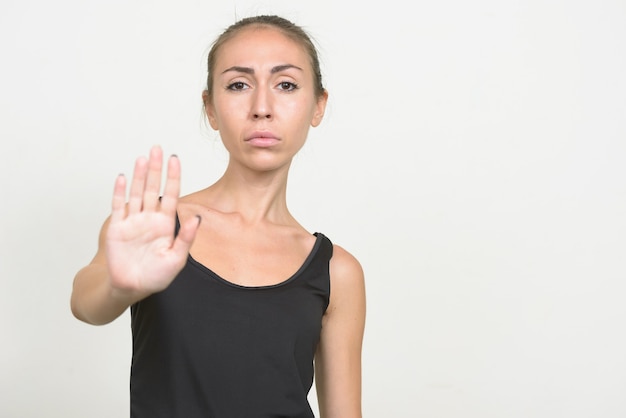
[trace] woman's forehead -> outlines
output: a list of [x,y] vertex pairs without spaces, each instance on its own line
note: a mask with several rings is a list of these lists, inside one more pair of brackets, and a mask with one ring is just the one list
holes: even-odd
[[233,65],[247,65],[265,63],[274,65],[288,63],[304,68],[310,64],[307,52],[303,45],[287,35],[279,29],[266,26],[256,26],[242,29],[231,38],[222,44],[216,56],[216,68],[227,68]]

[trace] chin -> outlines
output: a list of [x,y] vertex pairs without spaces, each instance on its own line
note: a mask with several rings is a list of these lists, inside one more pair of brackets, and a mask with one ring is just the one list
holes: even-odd
[[250,155],[239,161],[239,164],[251,171],[257,171],[263,173],[278,171],[282,169],[288,170],[291,164],[292,158],[279,158],[279,156],[275,154],[265,155],[258,155]]

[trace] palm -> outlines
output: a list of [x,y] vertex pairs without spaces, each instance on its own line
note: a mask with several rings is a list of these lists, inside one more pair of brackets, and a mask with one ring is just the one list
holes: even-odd
[[106,237],[106,250],[108,270],[113,288],[144,293],[152,293],[165,289],[171,282],[184,265],[195,230],[191,232],[186,230],[175,238],[174,231],[180,180],[180,167],[177,158],[170,158],[167,179],[163,196],[159,200],[160,183],[162,168],[162,157],[160,148],[153,148],[149,160],[137,159],[127,205],[124,201],[126,185],[124,177],[120,176],[117,180],[114,193],[112,214]]

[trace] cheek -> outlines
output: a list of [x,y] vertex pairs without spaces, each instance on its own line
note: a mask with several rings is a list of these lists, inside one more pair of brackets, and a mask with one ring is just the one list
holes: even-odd
[[215,118],[221,129],[227,129],[228,126],[238,121],[245,116],[246,109],[245,104],[230,100],[232,101],[226,101],[216,102],[214,114]]
[[307,100],[300,100],[291,102],[285,106],[284,110],[284,114],[289,116],[290,119],[294,121],[298,121],[298,123],[303,125],[303,128],[308,129],[309,125],[313,118],[315,110],[315,106],[311,102]]

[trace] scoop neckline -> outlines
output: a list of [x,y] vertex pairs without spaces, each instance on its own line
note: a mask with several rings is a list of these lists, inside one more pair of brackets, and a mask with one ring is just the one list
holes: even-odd
[[189,253],[188,256],[188,261],[193,265],[209,275],[221,283],[234,288],[244,290],[261,290],[272,289],[284,286],[296,280],[309,265],[321,246],[323,234],[319,232],[312,233],[316,238],[314,245],[301,265],[293,274],[286,279],[276,284],[257,286],[248,286],[235,283],[221,276],[204,264],[198,261]]

